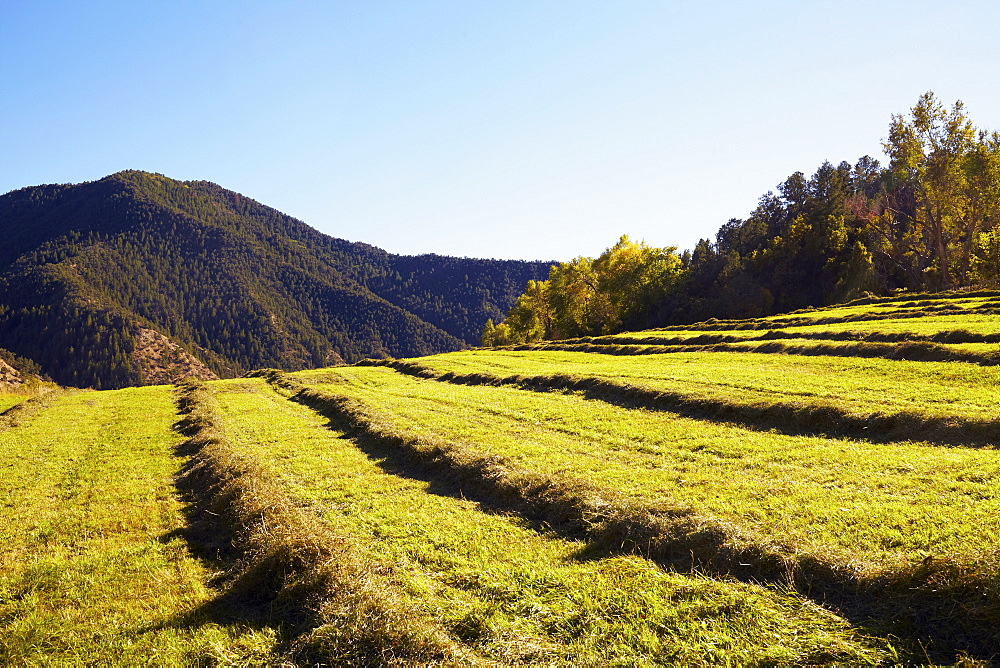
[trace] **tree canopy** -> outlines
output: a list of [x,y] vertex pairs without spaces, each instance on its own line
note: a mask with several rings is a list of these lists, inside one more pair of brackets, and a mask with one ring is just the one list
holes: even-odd
[[616,332],[625,327],[642,327],[649,315],[669,292],[681,274],[682,264],[675,247],[657,248],[622,236],[618,242],[596,259],[581,257],[551,267],[548,280],[529,281],[525,292],[519,297],[505,320],[498,326],[489,320],[484,331],[483,345],[499,345]]
[[948,109],[930,92],[922,95],[908,114],[893,115],[884,144],[887,166],[866,155],[853,164],[824,162],[810,177],[797,171],[764,196],[746,219],[732,219],[720,227],[714,240],[701,239],[693,250],[677,255],[674,249],[657,249],[623,239],[597,259],[579,258],[553,268],[547,281],[531,283],[502,323],[489,323],[482,341],[488,345],[599,334],[658,325],[687,323],[712,318],[754,317],[848,300],[866,293],[887,294],[897,290],[934,291],[1000,280],[1000,134],[975,128],[960,101]]

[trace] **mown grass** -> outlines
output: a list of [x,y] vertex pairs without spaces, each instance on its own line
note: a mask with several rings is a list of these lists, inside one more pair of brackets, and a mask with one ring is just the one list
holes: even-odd
[[168,387],[149,387],[109,392],[78,392],[54,398],[51,403],[0,434],[0,498],[3,504],[3,521],[0,525],[0,663],[7,665],[43,664],[170,665],[272,661],[273,631],[236,623],[217,623],[197,610],[215,594],[206,584],[214,573],[191,555],[182,533],[186,522],[172,480],[181,463],[172,452],[179,439],[171,430],[175,412]]
[[560,342],[523,344],[507,348],[514,351],[529,350],[570,351],[614,355],[641,355],[710,352],[740,352],[766,354],[785,354],[815,356],[874,358],[895,360],[963,362],[986,366],[1000,366],[1000,345],[987,343],[946,344],[924,341],[912,341],[889,343],[880,342],[825,340],[818,342],[814,339],[806,338],[783,337],[779,340],[769,337],[762,340],[753,339],[740,342],[726,342],[707,344],[681,344],[661,345],[642,343],[642,339],[632,339],[640,343],[626,344],[611,342],[588,343]]
[[[874,444],[861,441],[783,435],[590,401],[574,393],[537,393],[509,387],[474,387],[418,380],[384,368],[354,367],[316,372],[298,372],[291,375],[326,391],[348,393],[416,432],[473,444],[547,474],[570,473],[634,499],[653,504],[665,499],[731,521],[761,537],[771,537],[805,552],[873,572],[936,557],[971,562],[991,552],[1000,540],[1000,454],[993,449],[943,448],[924,443]],[[330,375],[343,382],[319,383]]]
[[706,321],[689,325],[677,325],[660,328],[654,331],[673,332],[696,330],[713,331],[777,329],[815,325],[829,325],[950,315],[1000,315],[1000,299],[997,292],[984,292],[979,295],[947,296],[930,296],[920,299],[860,300],[846,304],[815,309],[811,308],[793,312],[758,318],[723,320],[710,319]]
[[[789,580],[833,598],[868,597],[865,615],[895,620],[916,614],[919,635],[945,637],[944,644],[980,652],[998,640],[990,629],[999,617],[995,557],[998,459],[993,452],[910,446],[904,451],[858,443],[788,438],[608,406],[570,395],[528,393],[510,388],[460,387],[406,378],[381,369],[350,368],[293,374],[329,394],[330,400],[303,393],[307,402],[338,408],[360,426],[474,479],[471,484],[492,488],[506,476],[527,495],[542,495],[533,504],[554,515],[566,514],[559,504],[577,504],[576,521],[611,524],[593,531],[670,561],[693,563],[746,577]],[[450,456],[450,442],[473,444],[469,455]],[[359,412],[335,397],[355,397],[368,406]],[[954,618],[954,606],[965,606],[967,618]],[[930,490],[942,467],[949,470]],[[521,467],[534,473],[513,473]]]
[[609,356],[567,351],[505,351],[475,350],[421,358],[420,365],[442,372],[535,376],[560,374],[581,378],[596,378],[654,390],[667,390],[692,397],[734,404],[779,403],[831,409],[861,417],[876,414],[908,413],[947,422],[974,421],[992,423],[1000,417],[1000,408],[996,401],[996,388],[1000,379],[1000,369],[969,364],[742,353],[681,353],[639,356]]
[[478,659],[450,639],[436,622],[414,608],[407,593],[394,585],[392,564],[369,561],[363,549],[342,533],[333,531],[291,499],[272,475],[231,443],[220,423],[215,403],[203,382],[189,379],[178,385],[178,405],[183,417],[177,425],[189,438],[183,446],[192,456],[179,482],[193,501],[193,532],[204,538],[213,536],[224,571],[220,580],[221,594],[212,606],[240,610],[247,616],[280,626],[282,662],[292,660],[302,665],[475,664]]
[[482,511],[476,503],[457,496],[449,481],[430,477],[430,483],[407,463],[400,452],[355,435],[360,450],[336,424],[330,430],[320,416],[267,390],[259,380],[212,382],[231,443],[277,479],[293,498],[318,512],[333,529],[353,536],[369,551],[371,560],[392,563],[394,577],[455,636],[492,661],[600,665],[640,665],[653,663],[718,661],[743,664],[815,662],[836,660],[869,662],[888,657],[873,640],[865,640],[841,621],[799,597],[753,586],[669,573],[638,557],[589,555],[583,544],[542,534],[514,518]]
[[3,412],[27,399],[28,397],[24,395],[12,393],[0,393],[0,412]]
[[929,341],[941,343],[979,342],[1000,343],[1000,315],[962,314],[941,316],[927,315],[917,318],[905,318],[779,327],[763,329],[722,329],[708,330],[692,329],[669,331],[655,329],[609,335],[564,340],[565,343],[631,344],[644,345],[690,345],[792,338],[803,338],[819,340],[844,340],[893,342],[900,341]]
[[17,390],[0,394],[0,431],[17,425],[48,404],[62,393],[61,387],[53,383],[33,378],[29,382],[20,385]]
[[852,331],[862,335],[873,333],[896,335],[909,334],[909,338],[917,339],[922,337],[933,340],[947,340],[950,332],[966,332],[975,335],[995,337],[1000,331],[1000,315],[984,314],[956,314],[954,315],[925,315],[919,318],[889,319],[874,321],[862,321],[837,325],[824,325],[800,327],[790,327],[782,330],[792,334],[822,331],[831,332]]

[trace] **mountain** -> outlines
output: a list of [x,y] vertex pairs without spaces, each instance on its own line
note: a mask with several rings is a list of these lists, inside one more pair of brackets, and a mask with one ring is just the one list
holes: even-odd
[[87,184],[31,186],[0,196],[0,347],[38,363],[45,373],[61,384],[107,388],[171,381],[181,376],[230,377],[254,368],[273,367],[293,370],[370,357],[421,355],[460,349],[476,342],[487,318],[501,319],[529,280],[545,278],[552,263],[458,258],[433,255],[399,256],[369,245],[330,237],[289,216],[208,181],[180,182],[157,174],[127,170]]

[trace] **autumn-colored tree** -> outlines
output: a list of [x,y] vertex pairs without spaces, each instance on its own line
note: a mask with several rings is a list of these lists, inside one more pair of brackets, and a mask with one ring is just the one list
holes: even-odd
[[[926,275],[923,287],[944,288],[967,283],[971,257],[979,233],[994,224],[998,199],[996,191],[998,171],[997,136],[976,131],[958,100],[949,111],[938,101],[931,91],[921,96],[909,116],[893,115],[884,149],[890,160],[889,171],[897,197],[889,203],[883,216],[883,229],[893,229],[895,238],[904,246],[915,269]],[[908,195],[912,198],[912,206],[906,206]]]
[[494,326],[492,322],[483,330],[483,345],[500,345],[616,332],[628,325],[638,322],[656,306],[682,273],[681,261],[674,247],[656,248],[643,242],[635,243],[625,236],[596,259],[580,257],[552,267],[548,281],[530,281],[524,294],[520,296],[503,323]]

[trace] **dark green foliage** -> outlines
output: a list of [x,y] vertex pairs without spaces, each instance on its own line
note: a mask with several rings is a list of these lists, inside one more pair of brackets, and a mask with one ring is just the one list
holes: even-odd
[[20,373],[25,375],[41,377],[45,379],[40,366],[32,360],[15,354],[5,349],[0,348],[0,359],[12,367]]
[[158,175],[130,170],[86,184],[26,188],[0,197],[0,230],[6,241],[0,252],[0,345],[35,361],[58,382],[75,386],[118,387],[144,382],[136,358],[139,327],[157,330],[224,377],[262,366],[299,369],[374,356],[411,356],[458,349],[475,342],[486,320],[506,312],[528,280],[546,275],[547,263],[461,259],[435,256],[399,257],[368,245],[331,238],[284,214],[208,182],[180,182]]

